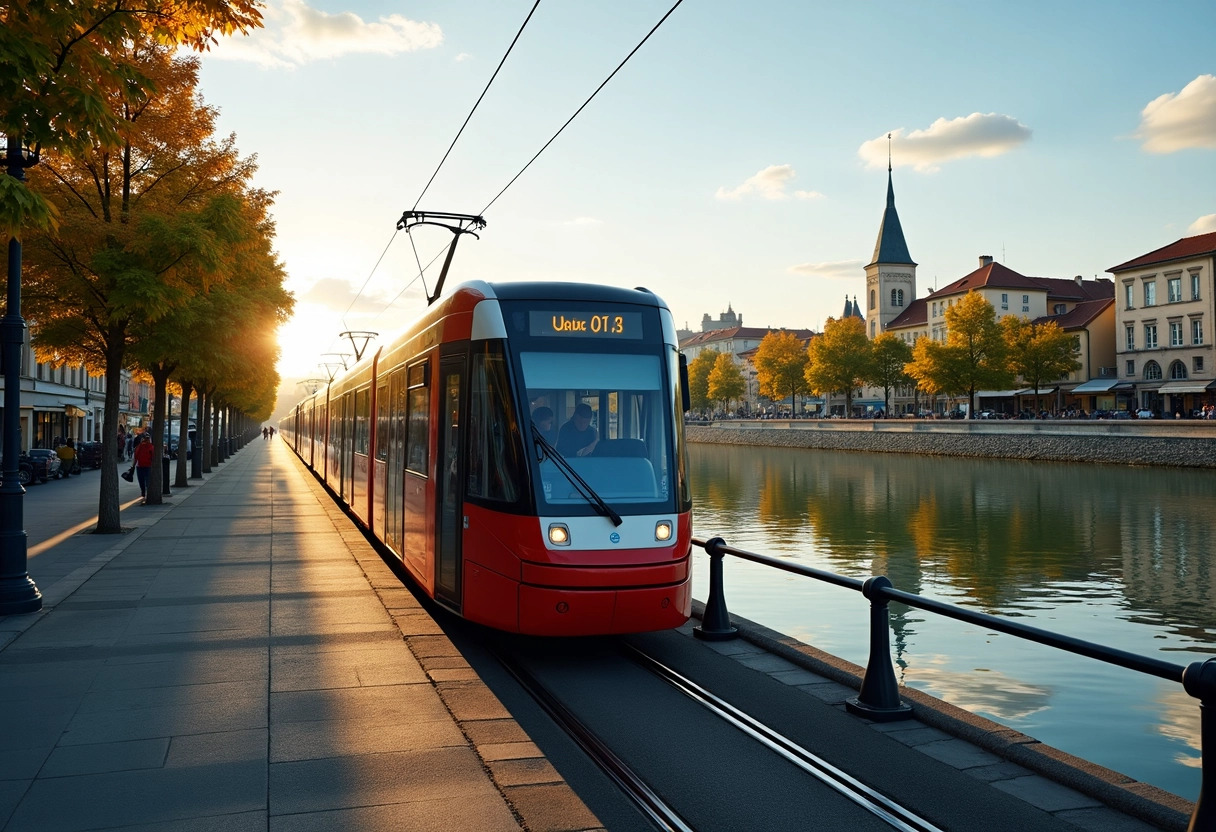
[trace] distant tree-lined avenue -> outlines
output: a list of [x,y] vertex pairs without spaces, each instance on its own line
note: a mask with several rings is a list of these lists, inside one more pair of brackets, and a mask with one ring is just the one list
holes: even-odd
[[[97,532],[120,532],[116,437],[119,417],[119,379],[125,370],[151,378],[155,391],[153,422],[157,457],[164,441],[165,406],[171,385],[183,395],[180,437],[186,437],[186,406],[193,391],[199,392],[200,439],[207,443],[207,415],[219,407],[260,421],[270,414],[278,384],[276,331],[293,307],[282,266],[273,249],[272,194],[251,186],[256,160],[238,155],[234,136],[214,136],[216,112],[198,93],[198,57],[177,51],[179,45],[203,51],[215,36],[260,26],[260,4],[251,0],[85,1],[69,4],[16,2],[0,12],[0,50],[10,59],[0,65],[0,106],[6,135],[40,155],[25,184],[13,176],[0,176],[0,220],[6,233],[25,242],[24,309],[38,361],[84,367],[107,378],[103,434],[105,438]],[[148,501],[161,500],[160,466],[153,465]],[[179,485],[186,469],[179,459]]]

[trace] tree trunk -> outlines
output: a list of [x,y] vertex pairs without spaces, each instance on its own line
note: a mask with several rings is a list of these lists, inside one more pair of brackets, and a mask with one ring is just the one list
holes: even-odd
[[145,503],[151,505],[163,505],[163,459],[165,448],[165,431],[168,375],[177,365],[167,365],[163,362],[158,362],[150,368],[154,383],[154,395],[152,429],[153,447],[152,464],[149,473]]
[[[185,380],[181,382],[182,394],[182,400],[178,436],[178,448],[174,487],[181,488],[188,486],[188,478],[187,461],[192,456],[188,434],[189,418],[189,404],[193,388],[191,381]],[[199,441],[196,430],[195,442]]]
[[202,472],[206,474],[212,472],[211,453],[212,440],[211,413],[213,408],[212,391],[204,381],[199,387],[200,403],[200,418],[198,428],[201,438]]
[[96,534],[116,534],[122,532],[120,506],[117,435],[120,405],[120,384],[123,368],[123,350],[110,347],[106,353],[106,385],[102,432],[103,438],[103,447]]

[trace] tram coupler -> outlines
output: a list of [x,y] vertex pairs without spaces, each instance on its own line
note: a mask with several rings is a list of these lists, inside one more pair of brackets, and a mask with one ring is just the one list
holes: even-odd
[[890,654],[889,633],[889,605],[883,590],[893,587],[891,581],[886,576],[874,576],[864,582],[862,592],[871,601],[870,616],[870,651],[860,690],[859,695],[846,701],[846,709],[851,713],[879,722],[889,722],[912,718],[912,708],[901,700]]
[[1216,829],[1216,783],[1216,773],[1206,753],[1211,750],[1216,755],[1216,657],[1200,662],[1194,662],[1187,667],[1183,675],[1184,690],[1191,696],[1200,700],[1201,783],[1200,790],[1188,828],[1188,832],[1199,832]]
[[738,629],[731,624],[724,597],[723,563],[724,553],[719,548],[726,545],[722,538],[716,537],[707,540],[704,547],[710,558],[710,587],[701,625],[694,627],[694,636],[706,641],[722,641],[738,638]]

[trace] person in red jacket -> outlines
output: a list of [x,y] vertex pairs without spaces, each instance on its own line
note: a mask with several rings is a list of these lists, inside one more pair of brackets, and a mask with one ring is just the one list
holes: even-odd
[[140,437],[133,454],[134,466],[144,502],[146,502],[146,493],[148,480],[153,460],[153,444],[150,434],[145,432]]

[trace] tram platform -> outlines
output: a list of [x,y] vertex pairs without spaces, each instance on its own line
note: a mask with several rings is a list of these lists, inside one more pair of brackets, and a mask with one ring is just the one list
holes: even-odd
[[[72,830],[395,830],[594,830],[602,825],[558,774],[370,545],[278,440],[255,440],[190,488],[174,490],[161,506],[124,505],[122,535],[68,534],[40,546],[28,569],[44,595],[41,613],[0,618],[0,697],[5,713],[0,739],[0,825],[10,832]],[[27,510],[26,529],[40,521]]]
[[[567,832],[608,828],[581,798],[419,602],[281,442],[255,440],[198,483],[172,492],[161,506],[124,505],[122,536],[87,535],[85,522],[31,547],[30,571],[45,596],[41,613],[0,618],[0,698],[6,712],[0,737],[0,826],[5,830],[278,831],[329,830],[515,830]],[[982,802],[990,786],[1040,812],[1050,828],[1128,832],[1177,828],[1184,815],[1165,806],[1159,823],[1146,822],[1088,797],[1063,778],[1048,779],[921,721],[878,725],[855,719],[844,727],[857,751],[886,736],[968,775],[969,793],[943,787],[941,800]],[[669,637],[708,656],[731,659],[735,672],[806,694],[808,718],[823,728],[854,692],[822,657],[811,662],[788,639],[747,622],[735,621],[749,629],[749,639],[711,644],[692,639],[692,623]],[[875,759],[875,779],[901,776]],[[27,507],[27,529],[40,521]]]

